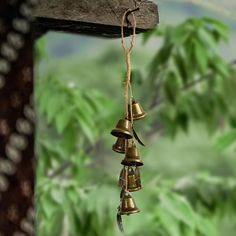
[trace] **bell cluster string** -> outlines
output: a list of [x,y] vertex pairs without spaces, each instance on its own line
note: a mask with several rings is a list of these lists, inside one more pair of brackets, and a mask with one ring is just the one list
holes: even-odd
[[[136,27],[137,23],[136,20],[135,15],[132,11],[131,13],[133,21],[133,32],[131,37],[130,46],[129,48],[126,48],[125,43],[125,37],[124,30],[125,20],[127,15],[130,11],[130,9],[128,9],[124,14],[122,18],[121,30],[122,40],[122,47],[124,51],[125,55],[126,67],[127,67],[126,74],[126,78],[124,83],[125,105],[126,117],[128,117],[129,113],[129,90],[130,89],[131,98],[133,98],[133,95],[131,83],[131,52],[135,45],[136,31]],[[132,115],[131,118],[132,120]]]
[[[125,158],[123,159],[121,163],[123,167],[120,174],[119,181],[119,187],[121,188],[120,199],[120,203],[118,207],[117,218],[117,223],[119,228],[121,232],[125,232],[124,231],[122,220],[122,215],[129,215],[134,214],[140,212],[131,193],[138,191],[142,189],[141,179],[139,166],[143,166],[143,162],[140,157],[139,153],[138,148],[135,143],[136,139],[140,145],[144,146],[144,145],[137,135],[134,129],[134,121],[140,120],[146,117],[147,113],[143,109],[139,102],[135,101],[132,88],[131,81],[131,52],[135,45],[136,31],[136,24],[137,26],[135,15],[132,10],[128,9],[124,14],[122,18],[121,28],[122,46],[125,55],[126,69],[126,75],[124,83],[125,116],[119,120],[115,128],[110,133],[117,138],[116,142],[112,147],[113,151],[121,154],[125,154]],[[125,21],[130,13],[132,17],[132,28],[133,28],[130,41],[130,46],[126,47],[125,42],[125,31],[124,33]]]

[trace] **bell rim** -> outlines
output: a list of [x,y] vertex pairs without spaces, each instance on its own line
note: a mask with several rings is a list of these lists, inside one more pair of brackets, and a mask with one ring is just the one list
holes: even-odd
[[[133,138],[133,134],[132,136],[131,132],[124,130],[123,130],[119,128],[116,128],[111,131],[111,135],[112,135],[118,138],[132,139]],[[121,135],[122,133],[124,135]],[[118,135],[119,133],[120,135]]]
[[140,115],[138,116],[133,116],[133,120],[137,121],[138,120],[145,118],[147,115],[147,113],[145,112]]
[[143,189],[143,186],[138,187],[133,189],[128,189],[129,192],[135,192]]
[[125,212],[120,212],[121,215],[129,215],[137,213],[141,212],[139,211],[141,210],[137,208],[137,209],[130,212],[131,211],[127,212],[129,211]]
[[123,159],[121,163],[122,165],[131,166],[143,166],[144,164],[142,160],[128,161],[125,159]]
[[115,147],[115,145],[113,145],[112,148],[113,151],[120,154],[124,154],[125,152],[125,150],[122,150]]

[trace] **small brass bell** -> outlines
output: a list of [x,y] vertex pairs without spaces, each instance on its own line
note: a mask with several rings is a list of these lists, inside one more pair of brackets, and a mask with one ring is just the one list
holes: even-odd
[[129,104],[129,119],[131,119],[131,111],[132,113],[133,120],[139,120],[145,118],[147,114],[143,109],[140,103],[135,101],[134,99],[132,102],[131,109]]
[[119,208],[120,214],[123,215],[128,215],[140,212],[140,211],[137,207],[134,200],[131,196],[131,195],[127,193],[125,194],[124,195],[122,199],[121,206]]
[[[142,189],[140,178],[140,175],[138,176],[136,177],[135,172],[131,167],[129,167],[128,172],[128,177],[127,186],[128,184],[127,188],[129,192],[140,191],[138,190]],[[138,177],[139,178],[139,182],[137,178]]]
[[111,132],[112,135],[119,138],[130,139],[133,137],[132,132],[132,126],[130,121],[126,119],[120,119],[116,126],[116,128],[114,128]]
[[127,166],[141,166],[143,165],[143,161],[140,158],[138,150],[136,146],[132,146],[134,147],[131,147],[127,149],[125,159],[120,163]]
[[112,148],[113,150],[114,151],[118,153],[123,153],[121,154],[125,153],[127,148],[131,146],[132,142],[129,141],[131,141],[130,139],[118,138],[116,142],[113,146]]

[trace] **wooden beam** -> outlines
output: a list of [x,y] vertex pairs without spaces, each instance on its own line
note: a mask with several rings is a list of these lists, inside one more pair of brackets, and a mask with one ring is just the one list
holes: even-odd
[[[84,34],[98,36],[113,38],[120,37],[120,28],[122,16],[127,9],[135,9],[134,1],[128,0],[100,0],[96,1],[92,0],[41,0],[35,12],[36,19],[35,26],[35,34],[41,34],[50,30],[63,31],[67,32]],[[135,13],[137,21],[137,33],[143,32],[155,27],[159,22],[158,8],[157,5],[150,1],[145,1]],[[130,35],[131,31],[128,27],[125,30],[126,35]]]

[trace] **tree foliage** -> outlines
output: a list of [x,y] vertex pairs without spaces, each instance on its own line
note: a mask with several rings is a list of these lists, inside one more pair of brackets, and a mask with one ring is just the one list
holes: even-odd
[[[80,83],[69,77],[61,79],[61,68],[57,70],[49,68],[45,71],[39,69],[36,84],[36,102],[38,109],[37,155],[38,160],[37,171],[37,236],[76,235],[91,236],[100,235],[108,236],[120,234],[115,229],[115,212],[117,205],[118,190],[114,188],[117,181],[106,173],[100,173],[94,164],[98,161],[91,158],[91,153],[95,150],[102,149],[101,142],[108,139],[105,134],[109,132],[120,109],[116,105],[107,94],[103,94],[99,89],[82,89]],[[216,146],[222,150],[235,142],[235,134],[236,116],[234,106],[235,71],[232,65],[225,61],[220,54],[219,45],[223,42],[227,43],[229,31],[228,26],[216,20],[207,18],[192,18],[176,26],[167,25],[153,30],[144,35],[143,42],[147,43],[150,39],[161,38],[162,42],[145,73],[139,70],[132,71],[132,80],[144,99],[146,106],[150,108],[151,117],[147,122],[149,126],[144,128],[147,135],[154,130],[155,134],[160,127],[165,130],[167,135],[173,137],[181,129],[187,132],[190,122],[202,122],[209,131],[214,132],[218,131],[225,127],[232,129],[225,136],[220,138]],[[157,185],[148,186],[142,194],[142,209],[146,217],[135,218],[133,222],[125,222],[130,230],[126,235],[185,236],[216,236],[221,235],[218,229],[220,219],[219,215],[227,215],[229,206],[235,210],[235,181],[231,179],[224,179],[207,175],[200,175],[196,177],[186,177],[180,180],[172,180],[162,179]],[[40,41],[37,45],[37,61],[50,60],[45,54],[44,42]],[[102,183],[100,176],[104,177]]]
[[164,38],[164,43],[157,52],[150,65],[147,80],[151,81],[149,89],[154,94],[151,106],[155,110],[157,105],[165,104],[158,111],[158,116],[160,116],[164,126],[171,135],[175,135],[179,127],[187,131],[189,122],[193,120],[204,123],[210,132],[216,131],[222,122],[233,124],[233,120],[235,120],[235,116],[231,106],[229,106],[229,100],[225,98],[225,94],[231,98],[235,95],[227,88],[235,83],[235,72],[232,66],[221,57],[219,50],[219,43],[228,41],[229,30],[228,26],[216,20],[207,18],[194,18],[188,20],[177,26],[165,26],[156,29],[145,35],[144,43],[155,36]]

